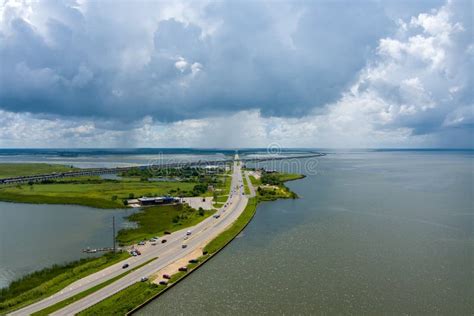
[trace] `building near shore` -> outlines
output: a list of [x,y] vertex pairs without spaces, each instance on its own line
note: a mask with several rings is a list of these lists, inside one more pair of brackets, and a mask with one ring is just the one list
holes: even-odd
[[165,197],[142,197],[137,199],[133,199],[127,200],[127,204],[132,207],[141,206],[162,205],[170,204],[179,203],[182,201],[178,198],[167,196],[163,196]]

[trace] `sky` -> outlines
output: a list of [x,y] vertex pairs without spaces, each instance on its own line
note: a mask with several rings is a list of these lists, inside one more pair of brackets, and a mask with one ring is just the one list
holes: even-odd
[[474,148],[473,56],[473,1],[343,0],[325,1],[154,1],[108,0],[98,1],[0,0],[0,91],[0,147],[94,147],[192,147],[223,148],[268,146],[322,148],[412,148],[417,147]]

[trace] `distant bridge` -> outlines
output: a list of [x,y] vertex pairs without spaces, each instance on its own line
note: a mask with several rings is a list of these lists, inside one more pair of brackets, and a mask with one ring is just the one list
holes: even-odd
[[[224,159],[226,160],[205,161],[187,162],[163,164],[156,164],[124,167],[104,168],[86,168],[78,170],[65,172],[57,172],[45,174],[4,178],[0,179],[0,185],[28,183],[33,182],[40,182],[49,180],[69,177],[90,176],[109,174],[115,174],[129,171],[135,169],[149,169],[153,170],[179,168],[196,167],[210,165],[225,165],[233,162],[235,159]],[[275,156],[238,159],[243,163],[252,162],[260,162],[272,160],[297,159],[318,157],[326,155],[323,153],[310,153],[310,154],[290,156]]]

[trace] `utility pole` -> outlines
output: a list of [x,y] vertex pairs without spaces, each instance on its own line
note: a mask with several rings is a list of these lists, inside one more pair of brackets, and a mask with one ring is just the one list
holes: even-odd
[[115,216],[113,216],[113,251],[115,254],[116,250],[115,234]]

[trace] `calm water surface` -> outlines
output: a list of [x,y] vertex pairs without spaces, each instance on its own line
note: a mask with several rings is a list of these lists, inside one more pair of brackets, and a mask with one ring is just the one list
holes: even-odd
[[82,248],[110,247],[112,243],[112,217],[115,216],[117,229],[131,225],[122,218],[135,210],[102,210],[80,206],[64,205],[41,205],[0,202],[0,287],[6,286],[13,280],[23,275],[48,266],[90,256],[81,252]]
[[474,156],[471,152],[444,153],[430,152],[355,152],[349,153],[334,153],[319,159],[318,174],[287,184],[302,197],[297,200],[284,200],[261,204],[254,219],[241,235],[222,252],[185,280],[143,309],[138,315],[188,315],[325,314],[377,314],[386,313],[466,315],[474,312],[473,266],[474,242],[473,234]]

